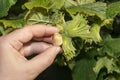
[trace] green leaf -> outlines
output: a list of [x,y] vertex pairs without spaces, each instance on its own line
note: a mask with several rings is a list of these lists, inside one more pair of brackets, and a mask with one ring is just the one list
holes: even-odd
[[104,53],[106,53],[111,56],[115,57],[119,57],[120,55],[120,44],[119,46],[120,42],[120,38],[115,38],[117,39],[109,39],[103,42],[103,46],[104,45],[102,50],[103,50]]
[[18,1],[16,0],[0,0],[0,18],[5,16],[8,15],[8,12],[12,5],[13,5]]
[[99,74],[97,78],[97,80],[104,80],[104,76],[106,76],[106,74],[107,74],[105,70],[103,69]]
[[13,31],[15,29],[11,28],[9,28],[5,30],[5,34],[7,34]]
[[0,25],[0,36],[1,34],[4,35],[5,34],[4,27]]
[[54,8],[58,9],[61,9],[65,2],[65,0],[55,0],[54,3],[54,4],[53,8],[56,9]]
[[65,0],[64,8],[65,6],[65,8],[75,6],[77,6],[77,2],[76,2],[73,0]]
[[101,24],[101,26],[104,26],[109,29],[112,30],[113,29],[112,25],[113,27],[113,23],[114,19],[105,19]]
[[119,1],[112,3],[108,5],[106,12],[107,19],[108,18],[114,18],[117,13],[120,13],[120,1]]
[[76,0],[78,4],[79,5],[91,3],[95,2],[95,0]]
[[52,7],[54,0],[33,0],[24,4],[27,9],[31,9],[35,7],[41,7],[46,9],[50,9]]
[[53,24],[58,25],[64,25],[65,23],[64,16],[62,12],[56,11],[51,17],[51,19],[53,23]]
[[69,70],[73,70],[75,65],[75,61],[73,60],[71,61],[70,61],[67,63],[69,68],[71,69]]
[[117,77],[115,77],[111,75],[111,76],[108,77],[104,80],[120,80],[115,78]]
[[95,63],[95,61],[91,59],[82,59],[78,61],[77,61],[75,66],[73,70],[72,77],[73,75],[73,80],[96,80],[96,76],[93,70],[93,67]]
[[0,20],[0,24],[1,22],[3,24],[5,28],[10,27],[15,28],[19,28],[23,27],[24,22],[23,19],[20,19],[16,20]]
[[49,20],[49,16],[46,9],[42,8],[35,8],[31,10],[27,13],[27,14],[25,18],[25,24],[48,24],[52,22]]
[[59,28],[60,32],[62,33],[64,25],[65,25],[64,14],[61,12],[57,11],[51,16],[51,20],[49,21],[52,21],[52,25],[57,26],[55,27]]
[[114,71],[120,73],[120,70],[113,59],[114,58],[110,59],[106,57],[101,57],[103,58],[99,58],[96,64],[96,65],[93,69],[96,74],[98,74],[102,68],[105,68],[103,67],[107,68],[107,72],[110,73],[112,73]]
[[84,5],[74,6],[67,8],[66,7],[67,12],[68,12],[72,15],[77,13],[78,12],[86,14],[91,16],[95,16],[95,15],[102,19],[102,20],[106,18],[106,3],[98,2],[95,3],[85,4]]
[[90,27],[91,26],[87,25],[87,20],[83,17],[85,16],[81,15],[77,14],[79,15],[73,17],[73,20],[66,22],[65,32],[68,36],[73,37],[80,37],[80,38],[85,40],[89,38],[91,38],[90,33],[89,31]]
[[101,34],[100,34],[102,38],[103,41],[105,41],[113,38],[111,36],[109,33],[101,31]]

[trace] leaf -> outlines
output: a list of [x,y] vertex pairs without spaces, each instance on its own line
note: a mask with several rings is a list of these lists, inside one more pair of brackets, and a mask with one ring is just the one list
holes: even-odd
[[56,11],[51,17],[51,19],[54,25],[64,25],[65,23],[64,16],[62,12]]
[[103,41],[105,41],[113,38],[111,36],[109,33],[101,31],[100,35],[101,35]]
[[53,8],[56,9],[54,8],[58,9],[61,9],[65,2],[65,0],[55,0],[54,3],[54,4]]
[[1,34],[4,35],[5,33],[3,26],[0,25],[0,36]]
[[101,2],[95,2],[97,3],[84,4],[85,5],[74,6],[67,8],[66,7],[67,12],[71,14],[72,15],[77,13],[78,12],[86,14],[91,16],[95,16],[95,15],[99,17],[99,18],[103,20],[104,19],[106,18],[106,4]]
[[33,0],[31,1],[24,4],[24,5],[27,9],[31,9],[37,7],[41,7],[46,9],[50,9],[52,7],[54,0]]
[[104,80],[104,76],[106,76],[106,74],[107,74],[105,70],[103,68],[102,72],[101,70],[96,80]]
[[87,38],[91,38],[89,30],[90,28],[88,24],[87,26],[87,20],[83,17],[85,16],[81,15],[77,14],[79,15],[73,17],[73,20],[71,20],[67,22],[66,23],[65,32],[68,36],[73,37],[79,37],[84,40],[89,39]]
[[75,61],[73,60],[68,62],[68,67],[71,69],[69,70],[73,70],[73,69],[75,65]]
[[102,68],[105,68],[103,67],[107,68],[107,72],[110,73],[112,73],[114,71],[118,73],[120,73],[120,69],[118,67],[115,63],[113,59],[110,59],[106,57],[101,57],[103,58],[99,58],[96,64],[96,65],[93,69],[96,74],[98,74]]
[[61,33],[63,30],[63,28],[65,24],[64,16],[62,12],[57,11],[51,16],[51,20],[49,21],[52,21],[52,25],[55,25],[60,31]]
[[7,15],[9,10],[13,4],[14,5],[17,1],[18,0],[0,0],[0,18],[1,18]]
[[117,77],[115,77],[111,75],[111,76],[108,77],[104,80],[120,80],[115,78]]
[[120,1],[118,1],[113,3],[112,3],[108,5],[106,12],[107,19],[108,18],[114,18],[116,14],[117,16],[117,13],[120,13]]
[[75,66],[73,70],[72,77],[73,75],[73,80],[96,80],[96,76],[93,70],[93,67],[95,63],[95,61],[91,59],[82,59],[78,61],[77,61]]
[[[29,0],[17,0],[16,4],[11,7],[9,11],[9,15],[7,17],[10,15],[10,17],[16,16],[17,16],[22,13],[24,13],[25,9],[22,8],[23,4],[27,1]],[[12,16],[11,15],[12,13]]]
[[77,6],[77,2],[76,2],[73,0],[65,0],[64,8],[65,6],[65,8],[75,6]]
[[3,24],[5,28],[10,27],[15,28],[19,28],[23,27],[24,21],[23,23],[23,19],[19,19],[17,20],[0,20],[0,24],[1,22]]
[[103,20],[103,22],[101,24],[101,26],[104,26],[108,29],[112,30],[113,29],[112,25],[113,26],[114,19],[107,19]]
[[95,0],[76,0],[79,5],[91,3],[95,2]]
[[5,34],[7,34],[13,31],[15,29],[11,28],[9,28],[5,30]]
[[31,10],[30,10],[27,14],[25,18],[25,24],[41,24],[39,23],[43,24],[47,24],[51,23],[49,19],[49,16],[46,9],[42,8],[35,8]]
[[111,56],[115,57],[119,57],[120,55],[120,44],[119,46],[120,42],[120,38],[115,38],[117,39],[107,39],[107,40],[103,42],[103,46],[104,45],[102,50],[105,54],[106,53]]

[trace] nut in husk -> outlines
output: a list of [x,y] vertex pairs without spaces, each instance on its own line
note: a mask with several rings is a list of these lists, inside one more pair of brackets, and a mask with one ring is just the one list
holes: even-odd
[[54,45],[58,46],[62,45],[63,41],[62,39],[62,35],[59,33],[55,33],[53,37],[53,39]]

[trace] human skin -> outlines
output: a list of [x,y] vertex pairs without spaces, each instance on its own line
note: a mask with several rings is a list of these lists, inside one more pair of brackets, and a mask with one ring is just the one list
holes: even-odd
[[[18,29],[7,35],[3,36],[0,37],[0,80],[33,80],[42,72],[48,67],[51,65],[55,58],[58,53],[59,55],[59,53],[61,49],[59,46],[55,46],[51,44],[53,44],[52,37],[53,34],[58,32],[60,31],[56,28],[49,25],[30,25],[25,27],[21,29]],[[38,55],[29,60],[26,57],[31,55],[35,53]],[[33,40],[35,41],[30,41]]]

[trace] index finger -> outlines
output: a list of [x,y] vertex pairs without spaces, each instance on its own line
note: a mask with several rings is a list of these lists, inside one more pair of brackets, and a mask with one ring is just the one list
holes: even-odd
[[13,46],[14,44],[14,47],[19,46],[20,43],[25,43],[29,41],[33,38],[35,37],[40,38],[44,37],[45,36],[50,36],[57,32],[59,32],[59,30],[55,27],[53,27],[49,25],[40,25],[36,24],[38,25],[30,25],[25,27],[21,29],[19,29],[15,31],[14,31],[6,36],[8,38],[6,39],[10,41]]

